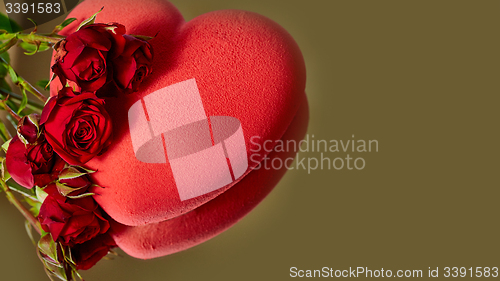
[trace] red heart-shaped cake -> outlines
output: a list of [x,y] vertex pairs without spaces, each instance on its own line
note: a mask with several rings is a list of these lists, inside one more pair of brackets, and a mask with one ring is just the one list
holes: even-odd
[[[255,169],[265,156],[282,158],[293,156],[296,152],[270,152],[262,149],[265,143],[268,149],[277,140],[300,140],[306,132],[308,115],[305,93],[305,68],[301,52],[292,38],[282,27],[265,17],[247,11],[229,10],[208,13],[186,22],[176,8],[167,1],[157,0],[136,1],[86,0],[74,9],[69,16],[78,20],[62,31],[67,35],[75,31],[79,23],[104,7],[97,17],[97,22],[118,22],[127,28],[127,33],[155,36],[150,42],[154,50],[153,71],[142,83],[138,92],[106,99],[106,108],[113,122],[113,142],[106,153],[88,162],[86,166],[97,171],[93,176],[94,181],[104,188],[96,188],[96,202],[117,222],[113,226],[114,236],[118,245],[131,255],[140,258],[151,258],[182,250],[202,242],[223,231],[240,219],[266,196],[285,172],[284,168],[277,170]],[[61,86],[55,81],[51,88],[51,94],[56,95]]]

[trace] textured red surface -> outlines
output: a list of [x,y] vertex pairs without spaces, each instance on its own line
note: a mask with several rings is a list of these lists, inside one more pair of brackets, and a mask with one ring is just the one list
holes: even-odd
[[[305,84],[305,67],[300,50],[290,35],[281,27],[269,19],[254,13],[235,10],[218,11],[202,15],[188,22],[184,21],[177,9],[166,1],[156,0],[139,1],[85,0],[68,16],[79,19],[63,31],[67,33],[75,30],[79,22],[88,17],[104,6],[104,10],[97,16],[97,22],[118,22],[126,26],[127,33],[153,36],[158,33],[157,37],[150,41],[155,51],[153,73],[144,82],[139,92],[116,99],[108,99],[106,107],[113,120],[114,143],[105,154],[89,162],[87,166],[98,170],[93,179],[105,189],[95,190],[99,195],[94,197],[102,207],[113,219],[122,224],[136,226],[161,222],[144,228],[180,223],[185,225],[185,235],[166,233],[140,247],[139,241],[147,241],[143,228],[126,228],[121,233],[116,231],[116,238],[129,254],[138,257],[149,258],[175,252],[197,244],[219,233],[237,221],[260,201],[278,181],[285,171],[250,171],[257,165],[251,161],[247,173],[242,180],[205,195],[185,201],[180,201],[169,165],[142,163],[134,157],[127,119],[128,110],[132,104],[147,95],[166,86],[192,78],[196,79],[207,116],[230,116],[238,118],[242,125],[249,157],[252,146],[249,138],[259,136],[258,142],[282,139],[286,131],[304,131],[307,125],[307,114],[301,114],[303,128],[289,127],[301,105],[307,107],[304,94]],[[240,209],[219,207],[232,201],[231,196],[242,196],[241,200],[234,200]],[[170,234],[193,240],[187,241],[177,237],[174,241],[167,239]],[[165,243],[176,244],[169,249],[161,248]],[[52,88],[52,96],[56,93],[56,82]],[[173,218],[170,223],[162,222]],[[239,191],[231,192],[237,186]]]
[[[285,168],[277,170],[261,168],[250,173],[237,184],[211,201],[181,216],[163,222],[134,227],[126,226],[116,223],[112,224],[113,236],[118,246],[131,256],[143,259],[150,259],[175,253],[197,245],[218,235],[239,221],[263,200],[276,185],[286,172]],[[282,140],[286,143],[287,140],[294,140],[298,143],[305,135],[308,122],[308,105],[304,94],[303,102],[289,128],[283,136]],[[268,155],[269,159],[280,158],[283,163],[287,158],[296,156],[294,152],[273,152]]]

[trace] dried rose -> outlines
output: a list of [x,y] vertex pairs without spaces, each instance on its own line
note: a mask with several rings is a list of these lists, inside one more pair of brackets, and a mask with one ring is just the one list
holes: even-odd
[[112,69],[108,65],[108,60],[113,59],[122,53],[125,45],[125,38],[122,36],[125,32],[125,26],[116,23],[110,24],[100,24],[90,24],[73,33],[68,36],[56,46],[55,62],[52,68],[53,72],[57,74],[64,86],[66,83],[66,79],[77,83],[82,92],[94,92],[101,88],[109,79],[112,79]]

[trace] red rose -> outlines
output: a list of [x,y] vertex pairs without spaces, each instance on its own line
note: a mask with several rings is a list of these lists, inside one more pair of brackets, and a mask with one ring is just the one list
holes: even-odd
[[75,261],[77,270],[87,270],[94,266],[96,263],[109,253],[110,249],[117,247],[117,245],[109,234],[104,234],[96,237],[82,244],[76,245],[71,249],[74,262]]
[[40,133],[39,127],[38,125],[40,121],[40,117],[38,114],[34,113],[27,116],[24,116],[19,122],[17,128],[17,135],[22,137],[25,141],[31,144],[34,144],[37,140],[37,139],[41,132]]
[[18,126],[18,135],[13,137],[9,145],[6,155],[6,168],[13,179],[19,184],[30,189],[36,185],[42,187],[55,179],[52,174],[56,174],[64,167],[65,163],[54,153],[50,144],[46,141],[43,130],[39,131],[38,124],[40,116],[33,114],[32,115],[23,117]]
[[45,106],[42,112],[41,123],[45,128],[45,136],[47,140],[52,146],[55,152],[68,163],[74,165],[82,165],[97,155],[102,154],[111,142],[111,135],[112,131],[111,120],[107,112],[104,107],[104,102],[91,93],[84,93],[80,94],[76,93],[69,87],[65,87],[59,92],[57,97],[52,97]]
[[136,91],[146,76],[148,76],[152,71],[151,64],[152,66],[153,52],[152,47],[147,41],[128,35],[124,35],[126,42],[124,50],[120,56],[113,60],[114,78],[114,82],[121,91],[128,94]]
[[108,59],[113,59],[122,53],[125,45],[125,40],[122,35],[125,33],[125,26],[116,23],[110,24],[99,24],[88,25],[73,33],[68,36],[56,46],[55,62],[52,68],[53,72],[57,74],[64,86],[66,83],[66,79],[76,82],[83,92],[94,92],[99,89],[110,79],[112,79],[112,74],[108,65]]
[[63,182],[49,184],[44,190],[48,195],[45,199],[40,209],[38,219],[44,231],[50,232],[54,241],[59,242],[65,245],[72,246],[86,242],[99,235],[107,232],[109,228],[109,224],[108,220],[104,218],[99,206],[91,196],[74,199],[61,195],[61,185],[63,189],[72,188],[81,188],[69,194],[71,196],[84,194],[91,183],[86,174],[75,179],[67,180]]

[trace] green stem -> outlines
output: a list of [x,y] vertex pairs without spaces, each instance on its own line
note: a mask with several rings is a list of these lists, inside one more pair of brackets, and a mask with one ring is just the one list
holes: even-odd
[[21,119],[21,117],[12,110],[7,104],[6,100],[1,100],[0,102],[2,103],[5,110],[14,118],[19,122]]
[[[44,106],[38,103],[31,100],[28,100],[28,104],[27,107],[34,110],[42,110]],[[9,93],[8,95],[10,96],[9,101],[13,101],[19,103],[20,103],[22,99],[23,98],[18,95],[14,93]],[[4,99],[8,96],[3,93],[1,94],[0,95],[0,99]]]
[[[47,102],[48,98],[45,96],[28,82],[25,79],[18,75],[17,71],[14,70],[9,63],[4,60],[4,59],[0,57],[0,59],[5,65],[7,67],[11,70],[10,74],[12,82],[23,89],[23,88],[27,90],[36,97],[41,100],[44,104]],[[29,99],[27,103],[30,103]],[[16,77],[11,77],[14,76]]]
[[36,230],[41,236],[41,227],[38,221],[29,210],[27,210],[25,206],[21,204],[21,203],[14,195],[10,189],[6,184],[5,181],[0,179],[0,184],[2,188],[6,194],[7,198],[11,204],[13,204],[30,223]]
[[20,41],[21,40],[28,42],[32,42],[36,41],[45,42],[52,44],[56,44],[57,43],[61,40],[65,38],[63,37],[54,37],[37,34],[31,33],[29,34],[18,34],[17,37]]
[[19,186],[16,182],[17,187],[15,186],[13,186],[12,182],[9,184],[7,184],[10,190],[18,193],[25,197],[37,202],[39,202],[35,195],[29,193],[29,190],[24,188],[25,187]]
[[45,96],[34,87],[27,81],[21,77],[18,76],[19,82],[22,86],[32,94],[39,99],[45,104],[47,101],[47,97]]

